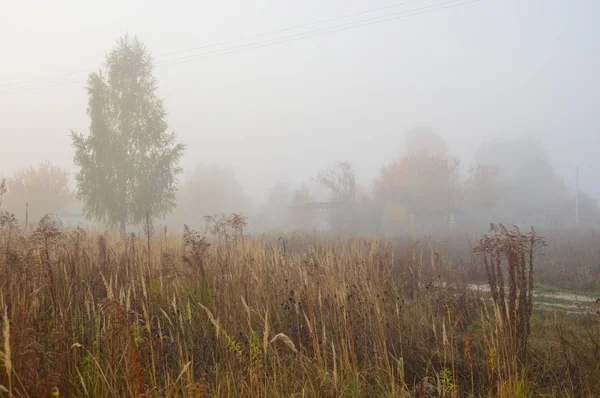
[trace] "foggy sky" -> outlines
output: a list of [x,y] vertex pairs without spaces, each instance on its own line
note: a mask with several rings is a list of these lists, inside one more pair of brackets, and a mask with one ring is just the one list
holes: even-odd
[[[529,135],[541,139],[559,174],[573,187],[575,165],[580,164],[582,189],[600,197],[600,157],[597,153],[600,131],[597,113],[600,108],[600,3],[593,0],[482,0],[477,3],[297,41],[156,69],[159,91],[169,111],[168,124],[188,146],[182,167],[191,171],[196,162],[230,165],[251,195],[262,200],[274,183],[285,178],[298,185],[337,160],[350,161],[355,167],[360,182],[366,184],[375,177],[381,166],[401,154],[406,130],[415,125],[429,125],[448,142],[450,150],[468,166],[477,148],[485,141],[507,139]],[[389,0],[222,1],[175,1],[111,0],[97,1],[56,0],[51,2],[0,0],[0,84],[99,68],[121,34],[136,34],[154,56],[334,17],[395,3]],[[84,82],[8,95],[9,87],[0,87],[0,172],[5,174],[45,159],[74,171],[69,131],[88,132]],[[330,23],[339,23],[436,4],[443,0],[423,0],[385,11]],[[71,77],[87,78],[85,73]]]

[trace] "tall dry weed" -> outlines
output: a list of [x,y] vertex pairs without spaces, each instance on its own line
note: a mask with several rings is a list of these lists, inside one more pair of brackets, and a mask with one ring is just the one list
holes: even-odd
[[[546,245],[545,239],[537,234],[533,228],[526,234],[521,233],[516,226],[509,230],[504,226],[491,224],[491,231],[480,239],[479,245],[472,250],[482,257],[484,264],[493,300],[500,318],[500,324],[517,356],[521,364],[526,360],[527,342],[531,332],[530,320],[533,308],[534,260],[539,248]],[[507,287],[503,269],[507,268]],[[505,296],[508,289],[508,297]]]

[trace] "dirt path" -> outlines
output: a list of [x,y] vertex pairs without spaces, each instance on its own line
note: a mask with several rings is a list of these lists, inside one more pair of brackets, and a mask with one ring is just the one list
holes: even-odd
[[[596,297],[589,296],[567,292],[538,292],[534,291],[534,305],[539,308],[547,310],[560,310],[575,313],[596,313],[600,310],[600,306],[597,301]],[[470,290],[488,293],[490,292],[490,287],[486,284],[467,284],[467,286]]]

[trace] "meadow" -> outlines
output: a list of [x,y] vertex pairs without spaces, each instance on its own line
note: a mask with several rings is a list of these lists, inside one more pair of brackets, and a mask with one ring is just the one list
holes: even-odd
[[[536,247],[536,252],[512,251],[515,257],[502,264],[492,244],[517,239],[526,246],[533,241],[531,235],[512,233],[490,235],[469,247],[450,240],[425,240],[336,237],[327,235],[248,236],[243,234],[244,219],[213,220],[207,231],[197,232],[187,227],[180,233],[148,228],[141,234],[130,234],[124,239],[110,232],[64,228],[58,220],[47,216],[33,230],[25,232],[8,219],[2,219],[0,269],[0,397],[444,397],[600,396],[600,320],[595,311],[575,312],[537,306],[533,290],[550,291],[556,279],[576,290],[595,290],[590,283],[596,246],[592,233],[572,235],[573,239],[546,237],[546,247]],[[491,271],[486,272],[486,258],[493,273],[503,270],[488,292],[472,290],[467,283],[479,277],[490,282]],[[564,252],[562,244],[579,250],[579,257]],[[533,274],[527,272],[530,259],[534,261]],[[580,266],[565,261],[587,262]]]

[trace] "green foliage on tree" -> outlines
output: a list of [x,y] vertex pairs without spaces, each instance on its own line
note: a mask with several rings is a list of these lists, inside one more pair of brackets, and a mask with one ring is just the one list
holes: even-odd
[[177,176],[182,171],[178,164],[185,149],[184,144],[176,142],[176,134],[167,131],[166,110],[162,100],[156,96],[156,81],[153,75],[153,66],[151,57],[139,39],[126,37],[119,39],[115,49],[107,55],[106,64],[102,70],[91,74],[88,79],[88,105],[87,112],[90,118],[90,127],[88,136],[72,132],[71,136],[75,154],[74,163],[81,168],[76,176],[77,186],[77,198],[84,203],[83,211],[87,218],[94,218],[120,228],[123,235],[127,223],[138,224],[149,217],[153,218],[162,217],[169,213],[175,205]]

